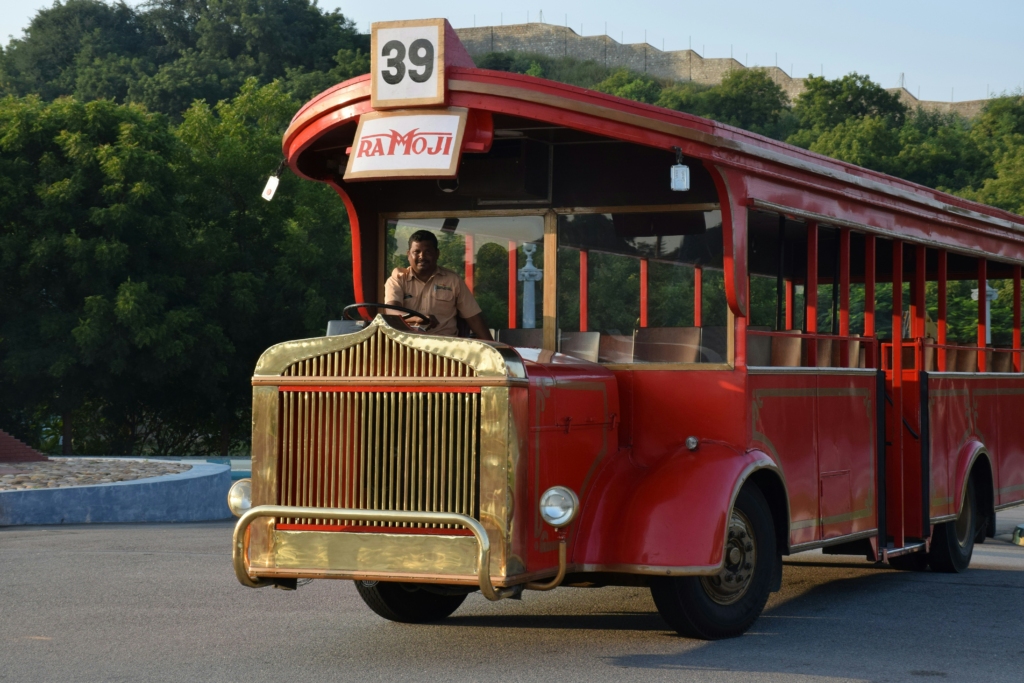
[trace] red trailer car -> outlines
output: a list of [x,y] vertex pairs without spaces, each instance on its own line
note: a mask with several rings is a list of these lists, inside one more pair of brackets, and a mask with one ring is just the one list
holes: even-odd
[[[781,556],[818,547],[915,570],[964,571],[975,543],[993,535],[995,512],[1024,501],[1024,377],[1021,373],[1020,292],[1024,218],[703,119],[533,77],[476,69],[446,21],[375,24],[373,73],[328,89],[301,108],[284,137],[286,164],[301,177],[332,186],[349,211],[356,301],[384,302],[384,279],[403,261],[410,232],[427,229],[439,237],[443,265],[459,272],[479,300],[498,342],[423,333],[381,303],[359,304],[357,321],[336,325],[330,336],[281,343],[265,351],[254,373],[252,478],[233,489],[235,573],[244,585],[292,587],[303,578],[351,579],[374,612],[400,622],[446,618],[474,590],[493,600],[560,586],[649,585],[659,611],[679,633],[708,639],[744,633],[781,582]],[[979,296],[977,339],[947,339],[947,288],[1000,281],[1013,309],[1013,338],[989,344],[985,296]]]

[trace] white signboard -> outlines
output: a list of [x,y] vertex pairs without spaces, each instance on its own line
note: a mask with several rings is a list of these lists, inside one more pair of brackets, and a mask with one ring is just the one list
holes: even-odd
[[467,110],[462,108],[393,112],[373,112],[362,115],[353,141],[344,178],[346,180],[375,178],[414,177],[446,178],[456,176],[466,121]]
[[413,106],[436,105],[444,103],[444,47],[445,23],[443,19],[415,21],[381,22],[371,25],[371,106],[376,109]]

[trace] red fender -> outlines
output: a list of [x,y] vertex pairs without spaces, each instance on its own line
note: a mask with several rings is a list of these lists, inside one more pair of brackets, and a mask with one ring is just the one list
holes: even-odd
[[[972,440],[965,444],[958,453],[955,483],[955,487],[953,491],[955,508],[955,513],[958,517],[966,498],[966,485],[971,471],[979,458],[985,458],[988,462],[990,470],[994,475],[995,469],[993,465],[991,456],[984,445],[980,441]],[[994,482],[989,482],[995,490]]]
[[766,468],[779,472],[775,462],[759,451],[744,452],[723,443],[702,442],[696,451],[682,450],[647,467],[636,466],[628,451],[622,450],[603,467],[581,508],[582,516],[571,561],[585,570],[677,575],[715,573],[721,566],[729,513],[742,485],[753,472]]

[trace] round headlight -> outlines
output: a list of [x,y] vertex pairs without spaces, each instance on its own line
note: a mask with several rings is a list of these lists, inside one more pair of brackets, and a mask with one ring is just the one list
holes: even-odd
[[237,481],[232,485],[228,492],[227,501],[229,508],[234,515],[239,517],[252,507],[251,494],[251,479],[245,478]]
[[569,488],[562,486],[555,486],[544,492],[541,497],[539,507],[540,513],[545,522],[557,528],[568,525],[575,517],[579,507],[579,501],[575,493]]

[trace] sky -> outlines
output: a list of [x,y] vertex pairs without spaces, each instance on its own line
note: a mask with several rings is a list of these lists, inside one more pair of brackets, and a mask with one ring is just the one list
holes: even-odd
[[[1020,0],[976,0],[972,3],[947,0],[861,0],[854,2],[831,0],[663,0],[623,2],[619,0],[577,0],[523,4],[458,0],[388,0],[384,2],[353,2],[349,0],[319,0],[320,8],[340,10],[366,32],[370,22],[445,16],[455,28],[539,21],[568,26],[585,35],[607,34],[626,43],[646,42],[667,50],[692,48],[705,57],[733,57],[747,65],[777,65],[792,75],[822,74],[832,79],[853,71],[868,75],[884,87],[897,87],[902,74],[908,91],[924,100],[955,101],[983,99],[989,95],[1015,91],[1024,87],[1024,42],[1019,31],[1024,24],[1024,3]],[[52,5],[53,0],[1,0],[0,35],[5,45],[11,36],[19,37],[39,9]]]

